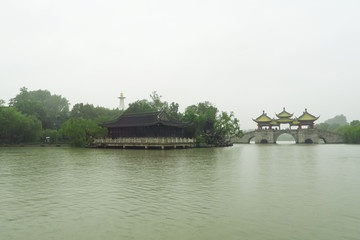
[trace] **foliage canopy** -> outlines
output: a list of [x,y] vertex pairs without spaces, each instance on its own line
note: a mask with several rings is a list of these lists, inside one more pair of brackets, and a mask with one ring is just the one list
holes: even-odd
[[[69,141],[72,146],[83,146],[92,141],[92,139],[106,136],[107,130],[96,124],[113,120],[123,113],[118,109],[109,109],[101,107],[95,107],[91,104],[76,103],[69,112],[69,104],[68,100],[60,95],[53,95],[47,90],[28,91],[27,87],[20,88],[20,93],[10,100],[9,107],[4,107],[5,102],[0,99],[0,142],[12,143],[29,142],[35,142],[50,137],[50,142],[54,143],[63,136]],[[185,135],[191,137],[196,137],[198,142],[217,146],[229,144],[229,140],[234,136],[240,136],[242,133],[239,126],[239,121],[235,118],[233,113],[220,112],[214,105],[209,102],[201,102],[195,105],[188,106],[183,114],[179,110],[179,103],[163,101],[161,96],[155,91],[150,94],[150,100],[143,99],[130,103],[128,108],[124,112],[127,113],[139,113],[160,111],[164,111],[175,121],[182,121],[191,123],[191,127],[186,130]]]
[[91,104],[87,104],[79,103],[74,105],[70,113],[71,118],[82,118],[95,121],[97,123],[99,123],[113,120],[121,114],[121,112],[119,109],[115,109],[111,110],[103,107],[99,107],[99,106],[95,107]]
[[360,121],[358,120],[354,120],[349,124],[347,121],[345,116],[341,114],[336,116],[335,117],[325,121],[324,123],[317,124],[316,127],[317,129],[336,132],[341,134],[344,136],[346,144],[347,143],[356,144],[360,144]]
[[60,133],[64,135],[67,139],[68,138],[71,146],[80,147],[84,146],[87,144],[91,143],[92,139],[95,138],[101,138],[106,136],[107,130],[99,126],[95,122],[91,120],[87,120],[83,118],[71,118],[63,124],[60,130]]
[[0,107],[0,142],[5,143],[26,143],[35,141],[39,139],[41,132],[42,128],[41,123],[35,116],[31,116],[23,114],[18,111],[12,107]]
[[61,125],[64,122],[68,119],[69,109],[69,104],[68,100],[60,95],[53,95],[47,90],[43,90],[29,91],[24,87],[20,89],[20,93],[14,98],[10,100],[10,106],[14,107],[23,114],[32,115],[38,118],[41,122],[44,129],[58,129]]

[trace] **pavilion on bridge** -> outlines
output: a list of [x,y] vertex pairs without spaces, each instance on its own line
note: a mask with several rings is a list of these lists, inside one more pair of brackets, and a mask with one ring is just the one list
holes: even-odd
[[299,127],[301,130],[302,126],[307,126],[312,129],[314,128],[314,121],[315,121],[320,117],[315,117],[315,116],[307,112],[307,109],[305,109],[305,111],[297,120],[299,123]]
[[282,112],[278,114],[275,114],[277,118],[270,118],[263,110],[263,114],[258,117],[258,118],[252,120],[256,122],[258,126],[258,130],[267,129],[271,130],[272,129],[278,129],[280,130],[282,124],[289,124],[289,129],[292,129],[293,126],[297,127],[297,129],[301,129],[304,127],[309,129],[313,129],[314,127],[314,122],[320,117],[315,117],[315,116],[307,112],[307,108],[300,117],[293,117],[294,114],[291,114],[285,110],[285,108],[284,107]]

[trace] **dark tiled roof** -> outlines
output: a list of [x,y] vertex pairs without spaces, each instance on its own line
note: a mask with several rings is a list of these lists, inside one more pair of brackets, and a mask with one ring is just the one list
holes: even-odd
[[118,119],[112,122],[101,124],[100,125],[100,126],[109,128],[116,127],[127,127],[146,126],[150,126],[158,124],[169,126],[177,127],[181,128],[186,127],[189,125],[188,123],[180,122],[172,120],[165,112],[152,112],[148,113],[143,113],[125,114],[121,115]]

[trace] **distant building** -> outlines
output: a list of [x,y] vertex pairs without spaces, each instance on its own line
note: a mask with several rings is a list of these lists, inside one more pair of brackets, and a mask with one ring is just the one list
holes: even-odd
[[185,131],[191,125],[188,123],[172,120],[165,112],[162,111],[158,112],[143,113],[129,114],[125,114],[121,115],[118,119],[109,123],[101,124],[99,125],[108,129],[108,138],[116,139],[117,138],[125,138],[160,137],[185,137],[186,134]]

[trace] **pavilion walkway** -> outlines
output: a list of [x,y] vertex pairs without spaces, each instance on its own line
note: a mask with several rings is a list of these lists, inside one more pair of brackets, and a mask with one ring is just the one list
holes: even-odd
[[113,139],[109,138],[101,139],[94,139],[94,142],[92,143],[92,147],[103,148],[142,148],[146,149],[151,148],[163,149],[190,148],[195,147],[196,143],[195,139],[189,138],[150,138],[143,137],[139,138],[121,138]]

